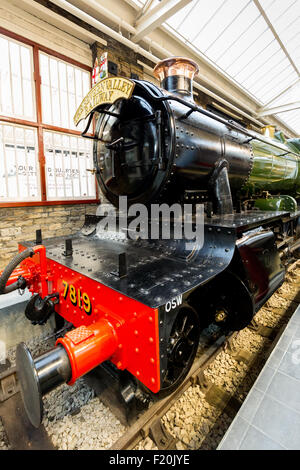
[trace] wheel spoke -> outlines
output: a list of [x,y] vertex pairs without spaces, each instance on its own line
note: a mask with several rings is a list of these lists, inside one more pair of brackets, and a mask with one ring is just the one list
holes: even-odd
[[192,308],[187,307],[178,314],[176,318],[169,338],[167,350],[168,360],[166,367],[167,371],[163,380],[162,390],[172,389],[179,385],[188,372],[192,363],[192,361],[196,353],[198,343],[197,339],[200,333],[198,317]]
[[187,338],[194,329],[194,325],[192,323],[187,329],[185,332],[184,336]]
[[180,330],[180,333],[183,333],[185,328],[186,323],[188,318],[186,315],[183,320],[182,326]]

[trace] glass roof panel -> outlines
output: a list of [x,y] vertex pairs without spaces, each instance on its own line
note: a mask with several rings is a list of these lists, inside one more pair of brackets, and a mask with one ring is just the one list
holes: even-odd
[[[194,41],[195,37],[200,33],[202,29],[206,27],[217,12],[223,7],[227,0],[210,0],[208,3],[207,0],[201,0],[197,1],[193,0],[193,4],[195,2],[195,6],[192,10],[190,14],[186,17],[182,23],[177,29],[180,34],[189,40]],[[201,50],[203,51],[203,47]]]
[[269,0],[260,0],[260,3],[272,23],[277,19],[286,14],[287,11],[295,11],[295,6],[299,3],[298,0],[276,0],[270,4]]
[[284,40],[286,34],[293,35],[297,31],[299,24],[300,16],[299,16],[295,18],[295,13],[293,9],[289,9],[286,13],[274,21],[274,26],[277,32],[280,36],[282,40]]
[[[238,4],[233,0],[227,0],[210,19],[206,26],[200,30],[198,34],[194,39],[194,44],[198,47],[205,53],[209,50],[210,46],[215,43],[222,34],[232,23],[235,19],[237,15],[245,8],[249,0],[239,0]],[[235,4],[235,8],[233,7],[233,3]]]
[[[284,117],[286,119],[287,119],[290,125],[294,125],[295,126],[299,124],[299,112],[293,114],[292,112],[290,113],[289,113],[287,112]],[[290,114],[290,117],[289,115]]]
[[[300,24],[300,4],[299,0],[277,0],[272,8],[270,5],[265,5],[265,0],[261,0],[261,3],[266,13],[274,28],[287,50],[293,61],[296,50],[300,48],[300,40],[298,35]],[[293,37],[298,36],[298,40]]]
[[255,75],[259,76],[263,72],[265,71],[265,68],[270,69],[268,64],[268,60],[277,53],[280,49],[280,47],[275,39],[272,39],[270,43],[263,49],[258,53],[256,53],[253,57],[249,57],[249,59],[246,66],[241,69],[237,74],[234,74],[234,78],[240,83],[242,83],[246,80],[248,76],[255,72]]
[[270,105],[270,106],[274,107],[283,105],[287,103],[291,103],[300,100],[300,81],[293,86],[293,87],[288,90],[283,94],[274,100]]
[[276,85],[276,87],[272,80],[271,87],[270,84],[264,90],[260,90],[257,94],[258,98],[264,103],[265,103],[269,102],[272,98],[276,96],[283,90],[289,86],[289,84],[293,83],[297,77],[296,73],[294,72],[290,75],[288,75],[284,80],[281,76],[279,81],[277,81]]
[[237,41],[230,45],[223,55],[218,58],[216,62],[219,66],[225,70],[228,70],[230,66],[238,60],[242,56],[246,53],[249,46],[267,29],[265,23],[262,18],[258,16],[256,21],[252,22],[249,28],[245,28],[243,34],[239,37]]
[[259,62],[259,68],[253,68],[253,72],[249,74],[245,80],[241,82],[243,86],[247,89],[251,87],[255,86],[257,81],[264,81],[268,79],[269,74],[273,75],[287,66],[291,64],[290,63],[281,49],[278,49],[276,53],[271,55],[265,60],[261,57]]
[[300,134],[300,110],[296,110],[296,112],[292,111],[284,112],[277,114],[276,116],[284,122],[293,129],[299,136]]
[[178,29],[179,26],[184,22],[187,17],[197,5],[198,1],[193,1],[181,9],[176,13],[169,19],[168,24],[172,26],[174,29]]
[[[280,96],[276,97],[296,81],[299,76],[289,59],[288,54],[295,65],[300,71],[300,0],[258,0],[275,31],[275,35],[262,15],[253,0],[193,0],[171,17],[165,24],[170,31],[182,40],[186,41],[195,52],[205,56],[264,105],[274,98],[271,107],[293,102],[300,99],[300,84]],[[296,130],[300,133],[300,109],[278,114],[278,117]],[[146,4],[146,0],[132,0],[141,8]],[[159,0],[153,0],[150,9],[159,4]],[[285,47],[283,49],[276,37],[276,33]]]
[[249,43],[247,49],[225,70],[234,78],[242,71],[246,72],[245,68],[247,68],[250,73],[253,69],[252,61],[254,60],[268,48],[268,53],[271,54],[275,52],[279,48],[272,35],[267,28],[264,33],[260,35],[257,39]]
[[256,20],[259,16],[256,8],[254,4],[250,1],[239,13],[234,19],[227,27],[222,33],[219,37],[218,36],[205,52],[205,53],[209,55],[211,59],[217,61],[229,51],[231,47],[238,41],[245,31],[245,23],[250,24]]
[[291,80],[291,82],[297,78],[294,70],[290,64],[279,74],[270,74],[264,81],[258,82],[251,88],[251,92],[255,95],[259,95],[262,93],[272,93],[272,89],[274,89],[277,85],[281,87],[281,86],[285,79]]

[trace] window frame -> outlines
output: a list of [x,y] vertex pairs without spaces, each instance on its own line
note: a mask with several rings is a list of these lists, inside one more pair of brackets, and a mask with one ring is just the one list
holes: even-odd
[[[46,47],[8,30],[4,28],[0,27],[0,34],[12,39],[28,45],[32,47],[33,57],[34,87],[36,114],[36,121],[29,121],[0,114],[0,122],[14,124],[34,128],[37,130],[39,173],[40,191],[41,201],[0,202],[0,207],[48,206],[49,205],[65,205],[80,204],[99,203],[99,192],[96,177],[95,178],[96,198],[94,199],[55,200],[47,201],[46,180],[46,171],[45,167],[46,161],[44,147],[44,130],[47,130],[72,135],[81,136],[81,132],[75,130],[63,128],[43,123],[42,118],[41,82],[39,56],[39,52],[43,52],[50,55],[83,69],[90,73],[90,80],[92,86],[92,67],[88,66]],[[93,134],[86,134],[92,137]]]

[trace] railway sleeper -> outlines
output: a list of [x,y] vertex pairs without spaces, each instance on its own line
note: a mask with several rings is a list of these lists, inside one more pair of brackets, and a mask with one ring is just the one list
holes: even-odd
[[235,416],[241,405],[238,399],[233,395],[215,384],[212,383],[208,391],[205,396],[205,400],[212,406],[213,406],[219,410],[226,413],[227,415],[231,417]]
[[251,352],[245,349],[239,349],[241,350],[230,352],[231,356],[238,362],[242,362],[248,365],[250,365],[253,361],[255,358]]
[[266,326],[258,323],[254,318],[251,323],[250,323],[248,327],[249,329],[254,331],[261,336],[269,339],[272,340],[276,337],[278,330],[277,328],[273,327]]
[[160,451],[161,450],[170,450],[176,448],[176,439],[167,431],[160,418],[156,419],[155,419],[149,428],[149,436],[153,441]]
[[16,369],[14,368],[7,371],[6,371],[0,375],[0,403],[5,401],[10,398],[14,395],[19,392],[19,387],[16,374]]

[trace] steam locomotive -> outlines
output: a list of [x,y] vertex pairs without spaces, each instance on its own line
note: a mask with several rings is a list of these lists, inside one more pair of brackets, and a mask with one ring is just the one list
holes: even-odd
[[[84,137],[95,117],[94,150],[94,171],[103,194],[112,205],[118,207],[120,198],[127,196],[128,207],[141,203],[150,208],[153,204],[203,204],[205,211],[203,246],[188,248],[184,236],[179,240],[173,232],[169,239],[158,238],[128,237],[128,226],[123,231],[99,230],[102,216],[87,216],[84,228],[66,240],[58,237],[42,240],[39,232],[35,240],[20,243],[18,254],[0,274],[0,294],[27,287],[33,294],[24,314],[34,324],[43,324],[53,315],[72,324],[72,329],[57,339],[55,348],[34,359],[25,344],[21,343],[17,350],[17,367],[25,408],[32,425],[39,427],[43,412],[42,396],[62,383],[74,384],[77,379],[106,361],[116,370],[126,370],[136,382],[155,394],[166,395],[180,384],[192,366],[198,346],[200,333],[208,325],[213,323],[226,331],[239,330],[248,325],[257,311],[283,282],[286,264],[290,258],[299,254],[300,239],[300,212],[297,204],[300,188],[300,138],[284,141],[259,134],[196,105],[192,95],[193,77],[198,71],[198,65],[188,59],[177,57],[159,61],[153,72],[161,83],[161,88],[144,80],[130,80],[123,77],[106,78],[94,86],[83,100],[74,117],[75,124],[87,118]],[[121,226],[122,213],[118,212],[117,225]],[[165,218],[159,217],[156,223],[163,224]]]

